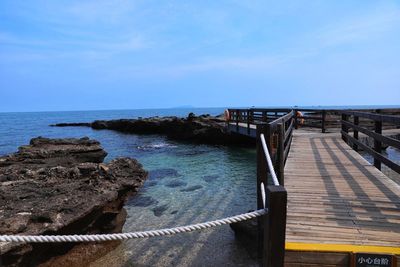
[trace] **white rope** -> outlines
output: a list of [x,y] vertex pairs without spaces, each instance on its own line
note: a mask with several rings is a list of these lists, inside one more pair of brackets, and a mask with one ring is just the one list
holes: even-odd
[[263,183],[262,181],[260,185],[261,189],[261,194],[263,207],[265,210],[266,206],[266,197],[265,188]]
[[273,166],[272,161],[270,157],[268,148],[267,147],[265,139],[264,134],[260,134],[260,138],[262,143],[262,145],[264,152],[268,165],[272,178],[273,182],[275,186],[279,186],[280,185],[278,180]]
[[138,232],[111,234],[80,235],[43,235],[39,236],[31,235],[0,235],[0,242],[17,242],[32,243],[55,242],[87,242],[108,241],[132,239],[171,235],[181,233],[205,229],[217,226],[239,222],[265,215],[267,212],[266,208],[242,214],[217,220],[196,224],[171,228]]

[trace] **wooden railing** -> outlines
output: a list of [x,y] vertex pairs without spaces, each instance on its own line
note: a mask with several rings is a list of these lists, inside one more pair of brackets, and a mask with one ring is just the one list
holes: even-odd
[[[398,173],[400,173],[400,165],[392,161],[382,154],[382,144],[386,144],[395,148],[400,149],[400,141],[382,134],[382,124],[385,123],[394,125],[398,127],[400,126],[400,117],[391,115],[383,115],[375,113],[352,111],[340,111],[342,118],[341,123],[342,127],[341,131],[342,135],[342,139],[356,150],[360,148],[369,154],[374,158],[374,166],[380,170],[382,163]],[[371,147],[359,141],[359,133],[360,132],[374,139],[374,146]],[[360,125],[360,118],[372,120],[374,124],[374,129],[372,130],[364,126]],[[349,133],[349,129],[353,130],[353,137]],[[352,117],[352,122],[350,121],[350,117]]]
[[238,132],[240,127],[239,123],[245,123],[247,126],[247,131],[249,135],[251,128],[251,124],[265,123],[270,122],[281,117],[281,116],[286,114],[292,110],[288,109],[261,109],[254,108],[250,109],[228,109],[230,116],[229,122],[233,122],[236,123],[237,130]]
[[320,128],[323,134],[324,133],[326,132],[326,120],[327,110],[307,109],[295,109],[295,123],[296,129],[299,127],[305,127]]
[[[264,190],[267,199],[265,208],[269,210],[266,215],[258,218],[258,247],[263,259],[262,266],[284,266],[287,204],[287,192],[284,186],[284,167],[289,154],[294,129],[298,127],[316,127],[321,129],[324,134],[326,130],[326,117],[328,112],[335,117],[335,122],[337,126],[339,113],[341,116],[342,138],[356,149],[361,148],[374,157],[374,165],[380,169],[382,162],[400,174],[400,166],[382,155],[382,143],[400,149],[400,141],[386,136],[382,135],[382,123],[389,123],[400,126],[400,117],[398,116],[376,114],[364,112],[337,110],[289,109],[229,109],[228,126],[236,127],[236,132],[240,133],[239,128],[247,129],[248,136],[256,126],[257,154],[257,209],[264,208],[263,194]],[[374,139],[374,149],[360,142],[358,136],[359,131]],[[374,131],[360,125],[359,118],[373,120],[375,127]],[[353,129],[353,136],[349,136],[349,129]],[[300,126],[301,119],[306,120]],[[352,115],[353,122],[348,121]],[[273,182],[268,182],[271,176]],[[248,126],[243,128],[243,123]],[[298,111],[302,112],[301,116]]]
[[327,112],[326,110],[306,109],[275,109],[251,108],[249,109],[228,109],[230,115],[229,122],[231,123],[235,123],[238,131],[239,131],[240,123],[243,123],[247,125],[247,130],[248,134],[250,133],[252,124],[264,123],[271,122],[282,117],[284,115],[293,111],[296,116],[294,117],[295,121],[295,128],[302,127],[309,127],[320,128],[324,134],[326,130],[326,116]]
[[[287,192],[284,186],[284,166],[289,153],[294,126],[294,112],[292,109],[285,114],[268,122],[259,122],[256,127],[257,149],[257,205],[260,209],[263,204],[261,188],[261,184],[267,185],[266,190],[268,214],[258,220],[258,229],[259,251],[263,256],[263,266],[284,266],[286,222],[287,202]],[[267,178],[271,177],[272,182]]]

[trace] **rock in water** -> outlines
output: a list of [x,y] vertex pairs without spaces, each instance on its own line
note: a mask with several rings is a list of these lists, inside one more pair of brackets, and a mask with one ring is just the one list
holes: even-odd
[[193,186],[187,187],[183,189],[179,190],[182,192],[189,192],[197,190],[203,188],[203,186],[199,185],[195,185]]
[[[128,158],[117,158],[106,164],[101,163],[107,154],[97,141],[88,138],[74,139],[49,139],[40,137],[31,140],[30,145],[21,147],[18,152],[4,157],[0,157],[0,234],[38,235],[81,234],[107,233],[120,232],[125,221],[126,215],[123,205],[128,197],[138,191],[146,179],[147,174],[136,160]],[[73,243],[31,243],[27,244],[9,243],[0,243],[0,264],[7,266],[68,265],[79,266],[88,259],[88,250],[94,255],[100,251],[106,252],[111,243],[100,243],[83,244]],[[59,256],[73,250],[74,257]],[[76,255],[82,255],[80,260]]]
[[182,186],[186,186],[187,184],[187,183],[178,179],[174,179],[174,180],[169,181],[164,185],[171,188],[173,188]]
[[104,120],[98,120],[91,123],[62,123],[51,125],[56,127],[77,126],[89,126],[94,129],[108,129],[123,132],[139,134],[160,134],[165,135],[169,138],[176,140],[180,140],[198,143],[221,145],[249,145],[253,146],[256,139],[231,132],[226,129],[226,122],[222,116],[213,116],[207,115],[196,116],[191,112],[186,119],[173,116],[165,117],[156,117],[132,119]]

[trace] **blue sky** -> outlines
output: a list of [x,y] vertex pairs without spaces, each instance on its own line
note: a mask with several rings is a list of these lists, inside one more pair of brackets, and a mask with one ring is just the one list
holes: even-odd
[[0,111],[81,110],[173,107],[187,105],[199,107],[242,106],[323,105],[400,104],[400,1],[238,1],[101,1],[54,1],[34,0],[30,1],[2,0],[0,4]]

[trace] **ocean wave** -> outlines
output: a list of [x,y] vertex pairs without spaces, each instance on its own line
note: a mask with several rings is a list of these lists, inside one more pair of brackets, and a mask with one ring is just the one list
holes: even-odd
[[172,144],[166,143],[162,142],[164,143],[157,143],[142,145],[141,146],[137,146],[137,149],[145,151],[152,150],[162,149],[167,148],[176,148],[177,146]]

